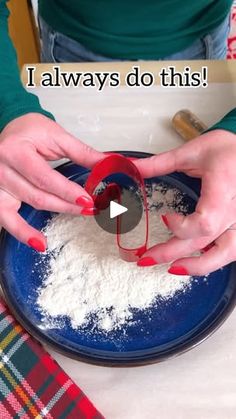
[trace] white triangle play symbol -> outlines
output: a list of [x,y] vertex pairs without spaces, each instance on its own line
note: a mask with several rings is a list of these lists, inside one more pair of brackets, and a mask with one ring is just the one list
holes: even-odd
[[110,201],[110,218],[114,218],[118,216],[127,211],[128,211],[128,208],[125,207],[113,201]]

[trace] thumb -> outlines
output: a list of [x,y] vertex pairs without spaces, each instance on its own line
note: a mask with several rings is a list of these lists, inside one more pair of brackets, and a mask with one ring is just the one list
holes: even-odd
[[174,213],[170,213],[162,217],[164,222],[177,237],[183,239],[190,239],[201,237],[217,237],[225,231],[233,223],[235,216],[235,208],[232,199],[232,194],[225,189],[225,182],[223,181],[221,173],[211,171],[211,174],[205,174],[202,178],[201,194],[194,212],[192,214],[184,216],[184,215]]
[[89,168],[93,167],[96,163],[106,157],[105,153],[100,152],[89,146],[73,136],[66,132],[60,136],[60,148],[63,150],[64,156],[68,158],[74,162],[85,167]]
[[172,172],[182,170],[182,164],[179,155],[179,148],[173,150],[156,155],[148,158],[140,159],[134,161],[134,163],[144,178],[150,178],[155,176],[164,175]]

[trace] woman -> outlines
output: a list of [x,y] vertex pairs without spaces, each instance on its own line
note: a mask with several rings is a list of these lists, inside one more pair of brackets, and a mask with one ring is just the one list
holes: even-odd
[[[102,61],[150,59],[225,59],[231,0],[200,0],[196,2],[181,2],[177,0],[152,0],[144,1],[90,0],[66,0],[40,0],[39,4],[40,24],[42,43],[42,57],[44,61]],[[102,158],[103,154],[88,147],[73,137],[55,122],[53,116],[41,107],[36,96],[26,92],[20,82],[15,53],[8,35],[8,12],[6,0],[0,0],[0,131],[0,199],[1,205],[0,224],[18,239],[39,251],[45,251],[46,241],[43,234],[31,227],[19,216],[18,211],[22,201],[26,202],[38,209],[89,215],[93,214],[93,202],[81,187],[64,178],[48,166],[46,161],[66,157],[87,167],[91,167]],[[141,267],[175,260],[169,272],[176,274],[205,274],[235,259],[236,251],[234,224],[236,220],[236,209],[235,205],[236,185],[235,153],[236,111],[232,110],[209,132],[178,149],[137,163],[143,175],[147,177],[177,170],[202,178],[201,196],[195,213],[187,217],[169,214],[163,219],[176,236],[168,242],[149,250],[138,263]],[[185,257],[202,248],[209,249],[198,258]],[[208,245],[214,242],[210,249]]]

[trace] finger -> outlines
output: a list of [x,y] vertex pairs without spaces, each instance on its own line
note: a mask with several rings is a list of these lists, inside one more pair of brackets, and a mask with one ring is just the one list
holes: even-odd
[[36,188],[34,185],[30,184],[27,180],[17,173],[12,170],[9,167],[5,173],[2,189],[9,193],[21,201],[26,203],[37,209],[63,213],[67,213],[75,215],[79,215],[83,210],[80,206],[71,204],[53,195]]
[[167,174],[179,170],[181,170],[181,166],[178,157],[178,153],[176,148],[174,150],[156,155],[149,158],[139,159],[133,162],[134,163],[144,178],[150,178],[155,176]]
[[188,256],[201,249],[207,246],[208,242],[208,238],[203,238],[195,240],[181,240],[175,237],[173,237],[166,242],[158,244],[150,248],[142,257],[138,262],[138,266],[150,266],[156,264],[169,263],[179,258],[183,257]]
[[184,258],[176,260],[171,266],[170,273],[177,274],[177,272],[186,271],[187,274],[192,275],[202,276],[217,270],[226,265],[230,263],[236,259],[236,231],[231,230],[227,230],[215,241],[215,245],[206,252],[197,257]]
[[181,171],[185,172],[194,171],[195,163],[195,157],[199,150],[199,145],[197,141],[196,144],[194,139],[192,141],[184,145],[169,151],[155,155],[149,158],[139,159],[136,161],[134,163],[140,171],[143,177],[150,178],[156,176],[168,174],[177,171]]
[[46,161],[33,150],[28,151],[25,153],[19,154],[14,156],[14,162],[11,163],[11,168],[16,169],[18,173],[40,190],[53,194],[61,199],[71,203],[80,205],[81,207],[92,208],[94,204],[92,199],[86,191],[79,185],[71,181],[50,167]]
[[63,157],[67,157],[74,162],[85,167],[90,168],[94,166],[97,162],[105,158],[107,156],[103,153],[98,151],[79,140],[65,131],[65,134],[60,136],[57,141],[61,148]]
[[177,237],[182,239],[195,238],[203,236],[209,237],[214,236],[218,236],[232,224],[235,217],[235,213],[232,204],[232,198],[230,193],[227,193],[224,181],[213,174],[212,176],[207,175],[203,178],[201,191],[201,195],[194,212],[190,215],[185,216],[174,213],[165,215],[163,219],[164,222]]
[[[176,171],[181,171],[185,173],[195,175],[198,177],[200,176],[200,157],[203,145],[202,138],[200,142],[198,137],[188,142],[183,145],[167,152],[161,153],[157,155],[153,156],[149,158],[140,159],[135,163],[137,167],[145,178],[148,178],[160,175],[164,175]],[[196,161],[198,163],[196,166]]]
[[47,244],[45,236],[40,232],[36,229],[30,226],[14,209],[10,209],[7,207],[2,206],[1,208],[0,223],[8,232],[18,240],[26,244],[31,247],[35,250],[40,252],[44,252],[46,250]]

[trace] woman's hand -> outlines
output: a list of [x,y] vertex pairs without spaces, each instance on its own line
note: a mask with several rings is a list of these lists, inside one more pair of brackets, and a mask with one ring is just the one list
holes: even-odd
[[104,157],[102,153],[98,152],[76,139],[55,122],[40,114],[31,113],[14,120],[7,125],[0,135],[0,224],[19,240],[31,246],[39,251],[44,251],[46,247],[46,240],[43,234],[26,223],[18,213],[22,200],[37,209],[68,213],[76,215],[81,213],[87,215],[93,214],[93,200],[82,187],[64,177],[49,166],[46,160],[55,160],[66,157],[77,163],[89,168]]
[[[141,266],[148,266],[161,263],[173,262],[169,271],[174,274],[203,275],[213,271],[235,260],[236,256],[236,135],[224,130],[216,130],[204,134],[176,149],[147,159],[140,160],[135,163],[144,177],[149,178],[155,176],[167,174],[176,171],[185,173],[191,176],[201,178],[202,183],[200,199],[193,214],[186,216],[174,213],[164,215],[162,219],[175,236],[166,243],[160,244],[148,250],[138,263]],[[205,249],[199,257],[192,257],[192,253],[201,249]]]

